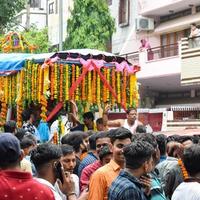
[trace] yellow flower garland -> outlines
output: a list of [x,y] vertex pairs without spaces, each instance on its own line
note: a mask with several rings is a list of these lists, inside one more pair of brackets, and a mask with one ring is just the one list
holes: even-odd
[[88,102],[89,104],[92,103],[92,89],[91,86],[92,88],[91,81],[91,71],[89,71],[88,74]]
[[[22,120],[21,116],[22,112],[30,102],[39,103],[42,105],[41,110],[41,116],[44,121],[46,120],[47,104],[48,97],[51,93],[51,100],[59,100],[63,102],[73,99],[77,101],[82,101],[87,100],[87,110],[93,104],[99,105],[108,101],[114,105],[117,101],[117,103],[126,105],[127,104],[131,106],[135,105],[138,106],[139,98],[137,84],[137,80],[135,74],[125,74],[121,72],[116,72],[115,66],[111,69],[105,67],[99,70],[103,72],[104,77],[112,87],[117,96],[117,100],[110,93],[109,89],[101,81],[99,74],[95,71],[89,71],[81,83],[81,85],[76,88],[74,94],[69,97],[69,92],[73,82],[79,78],[85,68],[83,67],[73,65],[71,66],[67,65],[63,66],[57,63],[49,66],[43,69],[41,67],[37,62],[37,64],[32,61],[27,61],[25,67],[22,71],[17,73],[17,74],[5,77],[0,77],[0,101],[5,103],[4,108],[10,105],[15,106],[16,101],[17,115],[17,123],[19,127],[22,125]],[[49,76],[51,81],[51,89],[49,94]],[[5,112],[1,111],[5,119]],[[123,77],[124,85],[121,84]],[[50,66],[51,66],[51,70],[49,73]],[[129,79],[129,85],[127,82]]]
[[69,66],[67,65],[65,66],[66,70],[65,68],[66,77],[65,90],[66,90],[65,93],[65,101],[68,101],[69,99]]
[[23,91],[24,74],[24,70],[21,70],[19,74],[20,74],[18,81],[19,79],[19,91],[17,99],[17,123],[18,127],[21,127],[22,125],[22,115],[23,109],[22,105]]
[[101,89],[100,81],[100,77],[101,76],[97,75],[97,104],[100,105],[101,101],[100,93]]
[[[78,101],[80,97],[79,96],[79,87],[78,85],[75,91],[75,100]],[[76,66],[76,81],[78,79],[80,75],[80,71],[79,66]]]
[[[110,68],[106,69],[106,75],[107,77],[106,76],[108,84],[110,84],[110,69],[108,69]],[[110,92],[108,88],[106,88],[106,98],[107,100],[105,101],[109,102],[110,98]]]
[[117,102],[120,103],[121,103],[121,90],[120,85],[121,79],[120,72],[117,72]]
[[58,87],[58,65],[56,62],[54,65],[54,99],[58,99],[58,89],[57,91]]

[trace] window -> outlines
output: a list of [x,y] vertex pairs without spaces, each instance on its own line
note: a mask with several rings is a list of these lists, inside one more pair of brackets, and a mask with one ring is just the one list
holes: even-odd
[[129,0],[120,0],[119,9],[119,25],[121,26],[125,26],[129,25]]
[[33,8],[40,8],[41,6],[41,1],[39,0],[30,0],[30,7]]
[[188,36],[190,33],[190,29],[186,29],[184,30],[161,35],[160,37],[161,45],[161,58],[167,57],[174,56],[178,55],[178,41],[179,41],[184,37],[188,37]]
[[186,29],[181,31],[165,34],[161,35],[161,46],[169,45],[174,44],[181,40],[181,38],[186,37],[188,37],[190,33],[190,29]]
[[49,4],[49,14],[53,14],[54,12],[54,2],[53,2]]
[[197,6],[196,8],[196,12],[200,12],[200,6]]

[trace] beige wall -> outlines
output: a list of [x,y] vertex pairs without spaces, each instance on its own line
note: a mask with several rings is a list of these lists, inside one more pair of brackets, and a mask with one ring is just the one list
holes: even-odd
[[[57,13],[49,14],[48,17],[48,32],[49,40],[52,45],[55,45],[59,43],[59,16],[58,12]],[[67,33],[67,20],[70,16],[70,9],[74,8],[73,7],[73,0],[63,0],[63,41],[65,40]],[[57,6],[58,11],[59,11],[59,0],[49,0],[49,5],[53,1],[55,6],[56,2],[58,3]]]

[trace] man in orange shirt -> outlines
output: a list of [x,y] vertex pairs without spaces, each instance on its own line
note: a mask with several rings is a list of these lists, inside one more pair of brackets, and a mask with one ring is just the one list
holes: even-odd
[[120,171],[120,169],[124,168],[125,160],[124,161],[124,156],[122,151],[123,147],[131,143],[131,141],[132,133],[128,130],[122,127],[117,129],[111,130],[110,131],[109,135],[111,139],[112,147],[113,157],[110,162],[97,170],[92,176],[90,180],[89,189],[89,196],[88,200],[103,200],[108,199],[107,194],[108,194],[108,190],[110,186],[113,181],[118,175]]

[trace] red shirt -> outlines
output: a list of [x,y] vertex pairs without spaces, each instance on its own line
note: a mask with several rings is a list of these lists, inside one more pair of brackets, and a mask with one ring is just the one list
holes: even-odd
[[33,179],[31,174],[27,172],[16,171],[12,170],[4,170],[0,171],[0,200],[51,200],[55,200],[53,193],[49,188]]
[[88,187],[90,179],[90,177],[98,168],[102,167],[102,165],[100,161],[101,160],[98,160],[93,163],[84,168],[82,171],[80,179],[80,188],[82,192],[85,188],[87,188]]

